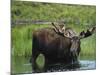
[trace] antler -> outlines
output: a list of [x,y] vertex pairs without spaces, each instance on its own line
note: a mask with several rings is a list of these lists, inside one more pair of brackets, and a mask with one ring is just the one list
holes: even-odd
[[86,32],[84,31],[81,32],[79,36],[81,37],[79,38],[85,38],[92,35],[95,31],[96,29],[96,27],[93,27],[89,29],[88,28]]
[[55,28],[55,31],[58,32],[59,30],[56,25],[52,22],[52,24]]
[[76,31],[71,30],[73,29],[68,29],[67,27],[67,31],[64,24],[55,25],[53,22],[52,24],[54,27],[54,29],[58,34],[68,38],[72,38],[73,36],[77,36],[75,32]]
[[68,32],[69,33],[65,33],[65,25],[64,24],[60,24],[56,26],[53,22],[52,25],[53,25],[55,30],[58,34],[63,36],[66,37],[70,37],[70,33]]

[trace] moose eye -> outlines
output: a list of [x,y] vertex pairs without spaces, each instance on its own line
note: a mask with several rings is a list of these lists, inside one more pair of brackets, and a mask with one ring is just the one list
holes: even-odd
[[75,42],[79,43],[81,41],[78,39],[71,39],[71,42]]

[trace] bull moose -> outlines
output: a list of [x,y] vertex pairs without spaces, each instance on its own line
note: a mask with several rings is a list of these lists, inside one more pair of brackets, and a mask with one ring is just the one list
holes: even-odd
[[[58,28],[55,23],[53,23],[51,24],[55,27],[53,28],[43,28],[33,32],[32,47],[32,67],[33,71],[37,69],[37,65],[36,61],[37,57],[41,52],[44,55],[45,59],[45,67],[44,65],[45,69],[48,65],[58,63],[63,63],[67,64],[78,63],[78,57],[81,50],[80,45],[80,39],[82,39],[91,35],[92,35],[95,30],[95,27],[92,28],[87,30],[86,32],[84,31],[82,31],[78,36],[75,31],[70,28],[64,28],[64,27],[60,28],[60,27]],[[63,30],[61,29],[63,28]]]

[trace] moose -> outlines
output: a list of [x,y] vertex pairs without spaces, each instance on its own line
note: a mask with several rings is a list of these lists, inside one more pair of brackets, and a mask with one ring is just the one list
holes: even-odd
[[50,24],[53,25],[54,28],[48,27],[50,28],[44,28],[34,31],[32,35],[33,36],[32,41],[32,60],[31,58],[32,64],[32,68],[34,72],[37,68],[37,65],[36,60],[38,56],[40,53],[44,55],[45,59],[45,63],[44,67],[45,69],[48,65],[52,64],[59,63],[69,64],[78,63],[78,57],[81,50],[80,45],[81,44],[80,40],[87,37],[91,36],[94,32],[95,31],[95,27],[91,28],[92,29],[87,29],[86,33],[85,31],[80,32],[80,33],[78,36],[76,33],[73,29],[66,27],[62,24],[58,25],[57,25],[54,23]]

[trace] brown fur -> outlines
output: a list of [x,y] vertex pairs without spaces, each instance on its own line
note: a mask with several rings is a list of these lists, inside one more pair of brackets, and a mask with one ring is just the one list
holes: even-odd
[[[36,64],[35,60],[36,61],[37,56],[41,53],[45,56],[45,67],[50,64],[59,63],[64,63],[69,64],[73,62],[77,62],[78,61],[77,58],[78,55],[76,55],[74,54],[73,56],[73,52],[76,52],[76,54],[79,54],[80,50],[80,44],[78,41],[77,46],[79,47],[75,47],[78,49],[74,49],[77,51],[71,50],[73,51],[70,51],[72,44],[74,42],[75,42],[76,38],[75,41],[74,38],[72,39],[67,37],[65,37],[61,35],[57,34],[53,28],[43,28],[45,29],[41,29],[37,31],[34,31],[33,35],[33,39],[32,44],[33,42],[32,47],[32,61],[33,69],[36,69],[37,68]],[[74,31],[72,29],[68,28],[66,30],[66,34],[69,30],[69,33],[72,33],[69,35],[74,36],[76,35]],[[80,41],[79,38],[78,40]],[[73,40],[73,42],[71,41]]]
[[[74,31],[70,28],[65,28],[65,34],[68,36],[66,37],[63,35],[56,32],[55,29],[51,28],[44,28],[33,32],[32,48],[32,65],[33,71],[37,69],[36,59],[39,54],[42,53],[44,55],[45,59],[45,64],[44,68],[46,68],[48,65],[58,63],[64,63],[69,64],[77,62],[78,64],[78,57],[81,50],[80,45],[80,39],[87,37],[91,35],[92,35],[95,30],[95,28],[89,29],[88,28],[87,32],[82,31],[79,36],[77,35],[75,31]],[[89,34],[90,33],[92,34]]]

